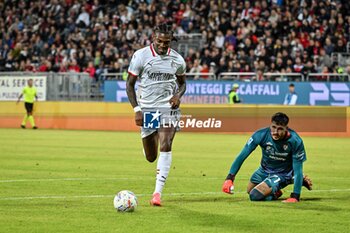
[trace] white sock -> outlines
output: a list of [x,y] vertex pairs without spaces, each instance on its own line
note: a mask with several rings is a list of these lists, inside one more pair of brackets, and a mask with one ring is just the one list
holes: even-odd
[[157,166],[156,184],[154,193],[159,193],[161,194],[165,184],[166,180],[168,176],[171,165],[172,159],[172,153],[171,151],[169,152],[160,152],[160,155],[158,159]]

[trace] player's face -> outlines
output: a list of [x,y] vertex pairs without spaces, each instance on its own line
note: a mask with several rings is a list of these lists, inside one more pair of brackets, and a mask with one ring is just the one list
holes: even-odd
[[32,87],[33,83],[33,80],[31,79],[29,80],[28,81],[28,86],[31,87]]
[[167,52],[170,46],[172,39],[171,35],[167,34],[160,33],[156,33],[154,36],[154,42],[155,48],[157,53],[161,55],[165,55]]
[[274,122],[272,122],[270,127],[271,135],[274,140],[278,140],[285,137],[286,133],[287,133],[287,129],[288,127],[286,126],[278,125]]

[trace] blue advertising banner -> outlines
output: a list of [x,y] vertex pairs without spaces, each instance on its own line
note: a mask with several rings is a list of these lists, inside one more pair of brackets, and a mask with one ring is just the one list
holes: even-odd
[[[234,83],[240,84],[239,85],[238,93],[243,103],[252,104],[283,104],[285,96],[288,92],[289,82],[243,82],[221,81],[187,81],[187,89],[185,94],[182,98],[182,103],[216,104],[228,103],[228,94]],[[298,96],[297,105],[347,106],[350,104],[350,83],[338,83],[310,82],[294,82],[296,92]],[[126,81],[105,81],[105,101],[128,102],[128,99],[126,93]]]

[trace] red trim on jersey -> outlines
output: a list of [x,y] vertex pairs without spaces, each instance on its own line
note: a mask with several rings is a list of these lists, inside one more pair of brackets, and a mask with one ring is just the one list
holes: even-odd
[[289,131],[288,130],[287,128],[287,133],[285,137],[285,139],[287,139],[291,137],[291,135]]
[[171,49],[172,48],[168,48],[168,52],[167,55],[170,55]]
[[128,72],[129,74],[135,77],[139,76],[129,71]]
[[153,56],[156,57],[156,54],[153,47],[153,43],[152,45],[151,43],[150,48]]

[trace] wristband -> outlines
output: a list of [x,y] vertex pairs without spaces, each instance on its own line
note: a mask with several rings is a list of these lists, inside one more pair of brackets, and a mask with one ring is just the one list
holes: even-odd
[[291,193],[290,197],[293,198],[297,199],[299,202],[300,196],[300,194],[295,193]]
[[235,177],[235,175],[233,174],[228,174],[228,177],[227,175],[226,180],[230,180],[234,181]]
[[141,111],[141,108],[138,106],[134,107],[133,109],[135,113]]

